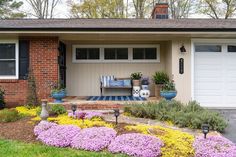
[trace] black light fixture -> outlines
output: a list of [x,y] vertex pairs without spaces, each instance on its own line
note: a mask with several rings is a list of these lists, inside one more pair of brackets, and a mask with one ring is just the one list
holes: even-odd
[[184,47],[184,43],[180,48],[180,52],[182,53],[186,53],[186,48]]
[[118,118],[120,114],[120,113],[119,109],[114,109],[114,115],[116,118],[116,126],[118,123]]
[[202,132],[204,135],[205,140],[206,138],[206,137],[209,132],[210,127],[209,124],[202,124]]
[[73,110],[73,115],[75,115],[75,112],[77,108],[77,105],[76,104],[72,104],[71,107],[72,112]]

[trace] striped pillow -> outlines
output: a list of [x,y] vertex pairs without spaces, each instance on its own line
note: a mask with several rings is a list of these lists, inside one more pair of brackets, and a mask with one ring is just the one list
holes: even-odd
[[113,75],[111,76],[101,76],[100,80],[101,79],[102,86],[105,87],[109,87],[110,86],[109,83],[110,80],[114,80],[114,76]]

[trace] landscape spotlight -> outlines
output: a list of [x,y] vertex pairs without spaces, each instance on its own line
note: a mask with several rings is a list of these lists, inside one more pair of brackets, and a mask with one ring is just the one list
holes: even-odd
[[209,132],[210,127],[209,124],[202,124],[202,132],[204,135],[205,140],[206,138],[206,137]]
[[116,126],[118,123],[118,117],[120,114],[120,113],[119,109],[114,109],[114,115],[116,118]]

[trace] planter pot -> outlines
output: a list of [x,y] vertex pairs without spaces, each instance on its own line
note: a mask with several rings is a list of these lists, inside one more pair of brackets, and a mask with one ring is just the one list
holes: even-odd
[[132,80],[132,82],[133,86],[140,86],[140,80]]
[[66,97],[66,91],[62,91],[58,92],[55,92],[50,95],[55,99],[54,102],[55,103],[62,103],[63,102],[62,99]]
[[163,84],[155,84],[155,98],[156,96],[159,100],[161,97],[160,92],[163,86]]
[[175,96],[176,98],[177,92],[178,91],[162,91],[161,90],[160,95],[166,99],[166,100],[170,100],[174,98]]
[[144,90],[148,90],[149,88],[149,86],[147,85],[141,85],[143,91]]

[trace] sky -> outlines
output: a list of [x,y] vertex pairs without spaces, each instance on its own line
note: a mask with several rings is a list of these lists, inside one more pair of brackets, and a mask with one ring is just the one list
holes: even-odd
[[[69,18],[69,7],[68,7],[66,2],[68,1],[66,0],[60,0],[59,4],[58,5],[55,9],[55,17],[58,18]],[[22,1],[24,3],[21,9],[22,10],[26,12],[30,12],[30,7],[27,1],[25,0],[19,0],[17,1]],[[189,16],[191,17],[189,18],[207,18],[207,16],[205,16],[197,14],[193,14]],[[29,16],[28,18],[34,18],[33,16]],[[84,1],[82,0],[76,0],[77,2],[80,1]]]

